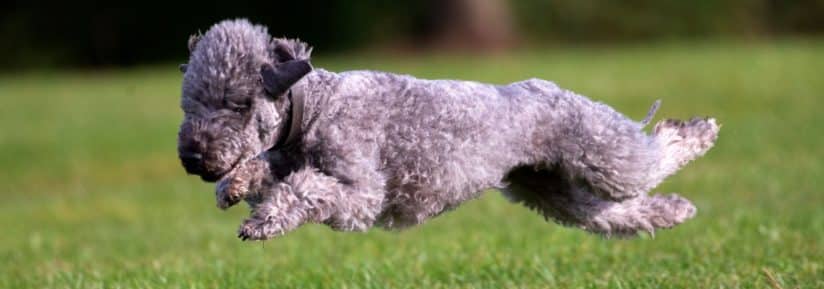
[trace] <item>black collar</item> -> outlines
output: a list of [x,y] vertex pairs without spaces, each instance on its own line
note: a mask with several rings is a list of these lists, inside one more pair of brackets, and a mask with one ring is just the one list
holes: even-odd
[[278,149],[289,148],[299,143],[302,135],[302,128],[304,108],[304,95],[299,91],[295,94],[291,88],[288,93],[290,104],[290,117],[286,119],[285,127],[287,131],[282,132],[278,140],[273,149]]

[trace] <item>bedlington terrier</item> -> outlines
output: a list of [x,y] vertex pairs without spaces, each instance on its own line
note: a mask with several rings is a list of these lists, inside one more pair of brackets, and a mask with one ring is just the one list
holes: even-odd
[[337,230],[362,231],[374,226],[396,229],[419,224],[476,197],[488,189],[500,189],[510,201],[520,203],[557,222],[607,236],[628,236],[674,226],[694,216],[696,209],[689,201],[677,195],[648,195],[649,191],[690,161],[704,154],[715,142],[719,128],[714,119],[666,120],[659,122],[648,135],[642,129],[654,112],[654,108],[643,122],[633,121],[603,104],[560,88],[550,81],[534,79],[502,85],[452,80],[428,80],[377,71],[332,72],[310,66],[310,46],[297,40],[270,37],[265,27],[252,24],[245,20],[230,20],[215,24],[205,34],[192,36],[189,41],[190,60],[180,68],[184,72],[181,107],[185,114],[178,136],[178,154],[187,172],[217,184],[217,205],[225,209],[244,199],[251,207],[251,216],[240,225],[238,236],[244,240],[263,240],[284,234],[306,223],[324,223]]

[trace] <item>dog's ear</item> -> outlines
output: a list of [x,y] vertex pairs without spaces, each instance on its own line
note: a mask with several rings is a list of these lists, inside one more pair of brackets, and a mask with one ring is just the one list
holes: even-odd
[[195,48],[201,37],[201,34],[199,33],[195,34],[193,34],[189,37],[188,42],[188,49],[190,53],[194,51]]
[[[188,49],[190,54],[193,52],[202,35],[199,31],[197,34],[191,34],[189,38],[187,44]],[[184,73],[186,72],[188,67],[188,63],[186,63],[179,65],[179,68],[180,72]]]
[[312,48],[307,44],[297,39],[273,38],[270,44],[272,57],[275,63],[282,63],[295,60],[308,60],[311,56]]
[[276,62],[279,63],[283,63],[289,61],[295,60],[295,57],[293,53],[287,46],[283,45],[276,45],[273,50],[274,57]]
[[260,71],[262,83],[264,88],[269,95],[273,97],[278,97],[284,94],[292,86],[312,70],[312,67],[308,60],[291,60],[274,65],[268,64],[263,65]]

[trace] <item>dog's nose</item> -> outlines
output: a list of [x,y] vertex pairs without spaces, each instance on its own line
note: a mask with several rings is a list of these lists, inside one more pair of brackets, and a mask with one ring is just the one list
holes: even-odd
[[202,159],[202,154],[194,152],[183,152],[180,157],[185,161],[190,162],[188,161],[195,162],[200,162]]
[[201,153],[187,151],[183,151],[178,154],[186,171],[191,174],[200,174],[202,171],[202,165],[203,157]]

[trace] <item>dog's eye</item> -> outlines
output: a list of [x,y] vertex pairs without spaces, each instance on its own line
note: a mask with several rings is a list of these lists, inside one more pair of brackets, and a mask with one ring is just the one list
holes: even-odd
[[237,105],[232,108],[232,110],[236,113],[244,113],[248,111],[249,110],[249,106],[247,105]]
[[251,108],[251,103],[248,102],[240,103],[235,102],[224,99],[223,101],[224,103],[224,107],[236,113],[244,113],[249,110],[250,106]]

